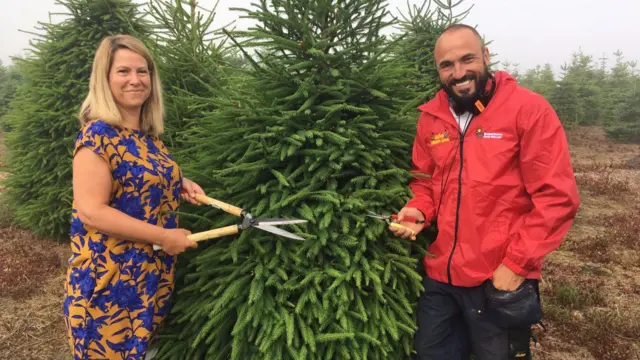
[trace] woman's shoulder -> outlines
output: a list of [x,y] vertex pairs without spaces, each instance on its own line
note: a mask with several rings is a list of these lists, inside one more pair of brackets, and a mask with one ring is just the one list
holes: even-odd
[[101,119],[94,119],[90,120],[83,124],[77,135],[77,138],[88,137],[105,137],[110,139],[120,137],[120,132],[117,127],[110,124],[106,121]]
[[83,126],[82,131],[89,132],[96,135],[118,136],[120,131],[118,127],[113,125],[102,119],[95,119],[86,122]]

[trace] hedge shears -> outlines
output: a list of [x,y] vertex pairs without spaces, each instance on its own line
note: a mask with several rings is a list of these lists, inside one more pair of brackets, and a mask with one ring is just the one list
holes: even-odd
[[[255,218],[246,210],[207,196],[202,194],[196,194],[195,197],[200,203],[206,204],[218,209],[222,210],[230,214],[244,218],[241,223],[224,227],[187,235],[188,238],[196,242],[235,234],[252,227],[294,240],[305,240],[304,238],[277,227],[276,226],[280,225],[299,224],[308,222],[308,220],[294,219],[264,218]],[[152,246],[154,250],[160,250],[162,247],[156,244]]]

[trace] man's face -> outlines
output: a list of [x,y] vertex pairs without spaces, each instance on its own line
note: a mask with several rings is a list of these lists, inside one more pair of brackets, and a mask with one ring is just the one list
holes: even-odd
[[447,89],[449,94],[462,100],[470,100],[474,99],[480,86],[484,86],[488,77],[487,66],[489,62],[489,53],[487,48],[483,49],[482,42],[472,31],[465,29],[456,29],[443,34],[436,43],[435,50],[435,60],[441,83]]

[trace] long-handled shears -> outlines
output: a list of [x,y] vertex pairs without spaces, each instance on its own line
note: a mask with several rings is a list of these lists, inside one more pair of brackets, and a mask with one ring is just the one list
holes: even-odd
[[[264,218],[254,218],[250,213],[243,209],[223,202],[219,200],[200,194],[195,194],[196,200],[222,210],[230,214],[243,218],[242,223],[192,234],[186,236],[191,240],[196,241],[200,241],[236,234],[251,227],[255,228],[288,238],[298,240],[305,240],[304,238],[277,227],[275,226],[282,225],[306,223],[308,220],[294,219]],[[153,245],[153,250],[160,250],[161,246],[157,245]]]

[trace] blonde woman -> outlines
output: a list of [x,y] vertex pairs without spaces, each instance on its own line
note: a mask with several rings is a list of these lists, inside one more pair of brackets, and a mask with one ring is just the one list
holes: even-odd
[[[100,45],[94,59],[88,96],[82,105],[79,116],[82,127],[75,141],[73,165],[73,193],[72,224],[70,229],[72,253],[65,283],[64,315],[74,358],[143,359],[151,337],[167,314],[173,290],[175,256],[197,245],[187,238],[189,231],[178,228],[176,215],[169,213],[177,209],[181,199],[198,204],[192,195],[204,192],[198,185],[182,176],[181,170],[158,137],[163,131],[163,112],[161,86],[155,64],[148,51],[140,41],[130,36],[120,35],[105,38]],[[163,250],[153,251],[153,244],[161,245]]]

